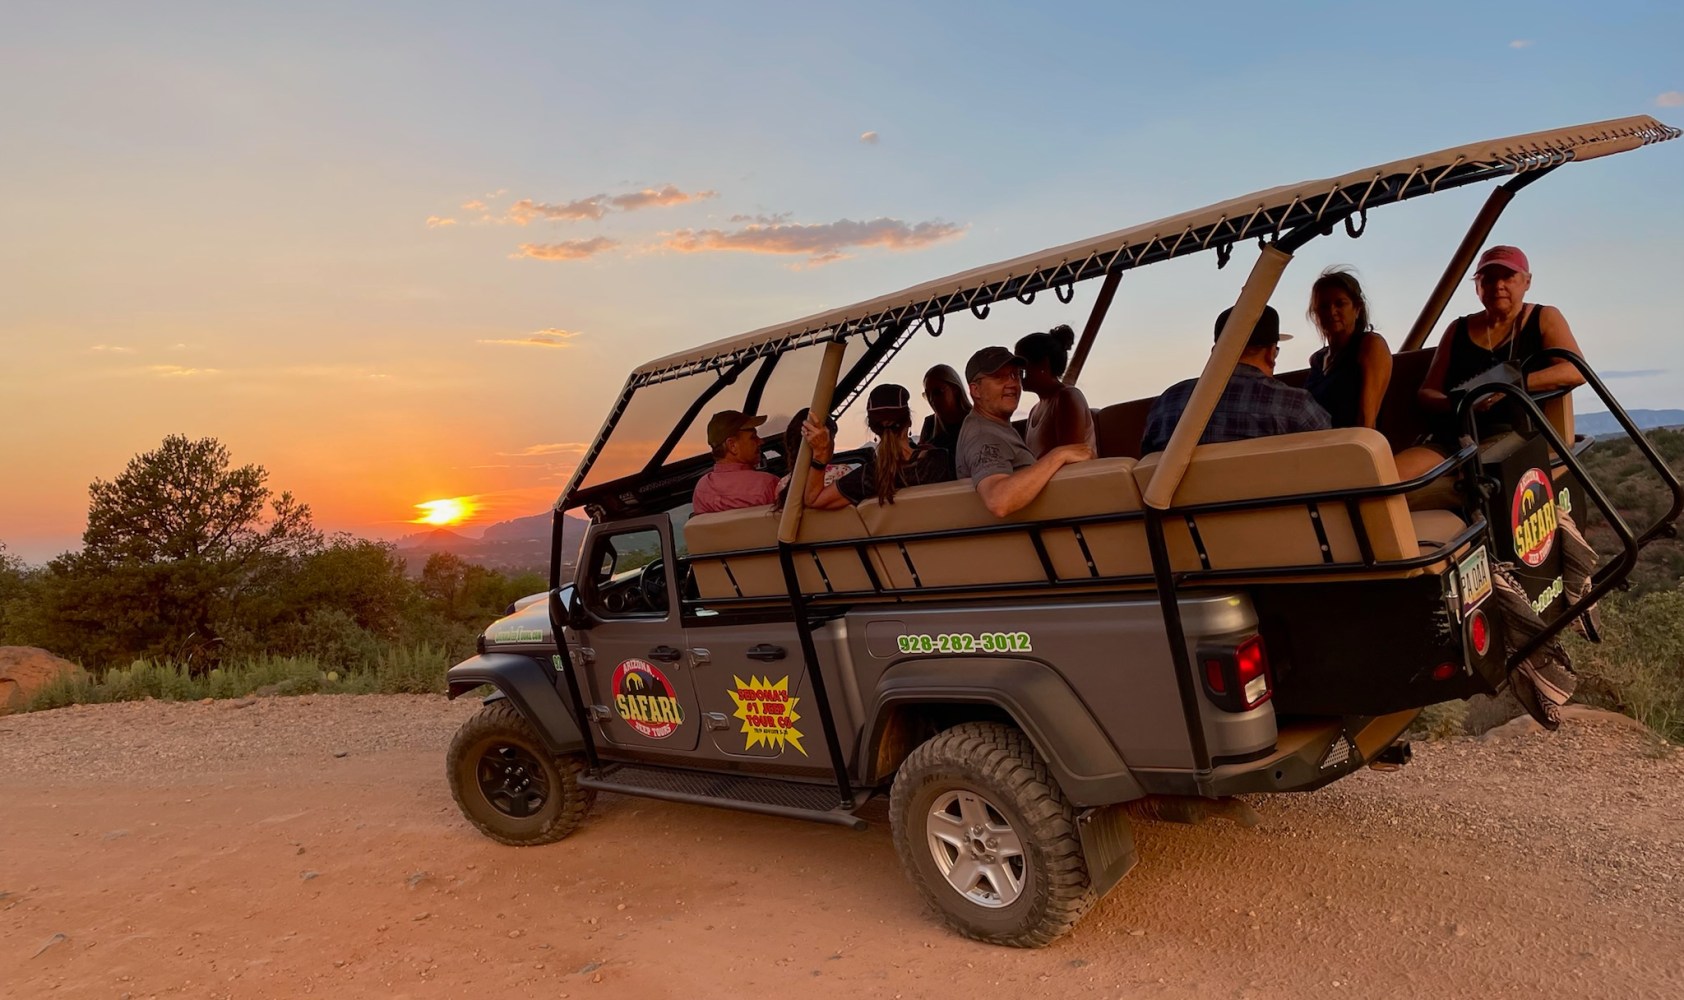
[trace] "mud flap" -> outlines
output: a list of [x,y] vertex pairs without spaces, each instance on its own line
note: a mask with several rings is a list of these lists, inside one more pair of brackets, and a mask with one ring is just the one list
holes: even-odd
[[1091,886],[1098,897],[1102,897],[1135,866],[1138,860],[1128,816],[1124,804],[1114,804],[1086,810],[1077,817],[1077,825]]

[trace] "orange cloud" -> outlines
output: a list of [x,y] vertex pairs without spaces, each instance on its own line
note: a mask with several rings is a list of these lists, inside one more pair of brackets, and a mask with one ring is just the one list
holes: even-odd
[[847,257],[845,250],[862,247],[879,247],[899,251],[918,249],[962,235],[967,227],[938,220],[910,224],[886,217],[867,221],[842,220],[824,224],[799,224],[783,222],[774,217],[761,219],[736,230],[680,230],[670,234],[663,247],[683,253],[726,251],[781,255],[807,255],[809,264],[824,264]]
[[662,207],[718,197],[715,191],[685,192],[670,184],[618,195],[598,194],[560,204],[541,202],[528,198],[519,200],[510,207],[503,221],[523,226],[536,219],[555,221],[599,220],[611,211],[628,212],[653,207]]
[[427,217],[426,224],[428,228],[438,228],[456,225],[457,223],[454,218],[441,217],[436,215]]
[[880,137],[878,132],[874,131],[866,131],[860,135],[859,139],[862,143],[869,144],[878,144]]
[[524,338],[490,339],[479,339],[477,343],[491,345],[520,346],[559,348],[571,346],[568,341],[577,336],[578,332],[555,328],[549,328],[534,333]]
[[1684,92],[1678,91],[1669,91],[1662,93],[1656,97],[1655,104],[1660,107],[1684,107]]
[[595,195],[563,204],[536,202],[531,199],[521,199],[509,208],[506,220],[514,224],[524,226],[534,219],[539,218],[555,221],[580,220],[600,220],[609,210],[602,204],[607,195]]
[[609,200],[614,207],[621,211],[633,211],[650,207],[662,207],[718,197],[717,192],[710,190],[688,193],[682,191],[671,184],[667,184],[658,189],[647,188],[640,191],[615,196]]
[[91,352],[100,353],[131,354],[135,353],[134,349],[126,346],[102,344],[95,344],[86,349]]
[[488,206],[485,201],[478,199],[473,199],[463,203],[460,207],[465,211],[477,211],[482,212],[486,210]]
[[212,368],[194,368],[168,364],[148,365],[146,371],[151,374],[162,377],[188,377],[219,374],[219,370]]
[[577,442],[538,444],[529,446],[517,452],[499,452],[498,454],[505,457],[536,457],[556,454],[581,453],[588,448],[588,444]]
[[529,243],[520,245],[515,253],[510,257],[554,261],[583,260],[619,246],[619,242],[606,237],[599,236],[588,239],[564,241],[559,243],[541,244]]

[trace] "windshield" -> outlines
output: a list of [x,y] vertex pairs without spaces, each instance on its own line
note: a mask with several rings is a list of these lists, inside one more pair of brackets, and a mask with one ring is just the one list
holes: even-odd
[[[755,412],[769,417],[759,431],[766,440],[780,439],[793,415],[810,404],[825,346],[818,344],[754,362],[699,409],[666,459],[666,465],[707,454],[706,427],[711,415],[724,409],[746,410],[749,392],[771,363]],[[722,373],[711,369],[637,389],[579,488],[588,489],[643,471],[684,415],[687,409],[719,381]],[[865,338],[856,337],[848,341],[842,370],[856,362],[866,348]]]

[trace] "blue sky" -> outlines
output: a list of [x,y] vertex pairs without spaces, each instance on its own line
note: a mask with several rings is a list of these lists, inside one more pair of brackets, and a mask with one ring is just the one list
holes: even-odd
[[[1310,4],[1090,5],[735,5],[11,3],[0,36],[0,116],[0,342],[0,461],[33,473],[0,482],[0,542],[37,559],[76,543],[89,484],[173,432],[216,436],[313,505],[324,525],[378,534],[401,533],[416,501],[478,495],[489,519],[533,512],[555,493],[630,367],[657,355],[986,263],[1265,188],[1480,139],[1642,113],[1684,125],[1684,5],[1653,3],[1374,6]],[[1673,267],[1684,225],[1684,140],[1560,171],[1516,200],[1493,238],[1523,246],[1535,263],[1534,299],[1561,306],[1593,363],[1605,371],[1660,371],[1616,382],[1628,406],[1684,406],[1684,372],[1671,364]],[[1211,316],[1236,294],[1245,270],[1199,256],[1128,277],[1083,385],[1095,403],[1146,395],[1196,369]],[[1308,282],[1327,263],[1354,264],[1368,285],[1381,331],[1402,335],[1486,188],[1375,212],[1364,239],[1324,238],[1300,253],[1273,301],[1299,329]],[[911,349],[896,375],[1086,313],[1091,287],[1070,308],[998,309],[990,322]],[[865,239],[803,254],[747,253],[755,218],[814,240]],[[516,219],[520,201],[592,217]],[[664,205],[612,201],[670,189]]]

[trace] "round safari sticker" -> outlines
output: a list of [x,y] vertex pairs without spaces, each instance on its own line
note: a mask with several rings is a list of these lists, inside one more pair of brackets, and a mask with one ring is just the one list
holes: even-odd
[[1552,550],[1557,526],[1557,510],[1551,482],[1544,470],[1533,468],[1522,475],[1516,487],[1512,502],[1512,518],[1513,540],[1516,557],[1529,566],[1536,567],[1543,563]]
[[633,658],[620,662],[611,680],[616,710],[622,719],[641,735],[654,739],[668,738],[682,723],[682,708],[670,682],[660,669],[645,661]]

